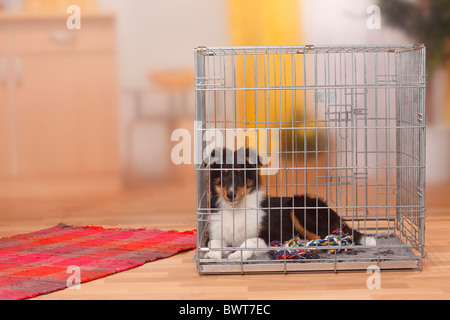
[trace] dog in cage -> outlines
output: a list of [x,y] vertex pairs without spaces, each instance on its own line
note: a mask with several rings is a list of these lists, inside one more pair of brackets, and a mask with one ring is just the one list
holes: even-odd
[[[225,148],[211,150],[211,155],[203,165],[209,168],[210,194],[210,205],[213,212],[208,216],[208,245],[210,249],[222,249],[220,250],[210,250],[204,257],[208,259],[222,259],[226,254],[230,260],[247,260],[253,257],[258,249],[267,247],[270,242],[274,240],[284,242],[290,240],[296,234],[308,240],[322,239],[338,228],[347,234],[351,234],[355,244],[370,246],[376,246],[376,240],[353,229],[331,208],[322,199],[304,195],[294,195],[290,197],[276,197],[265,194],[261,187],[260,168],[262,164],[261,157],[250,148],[242,148],[235,151]],[[222,250],[231,247],[240,249],[234,252]]]

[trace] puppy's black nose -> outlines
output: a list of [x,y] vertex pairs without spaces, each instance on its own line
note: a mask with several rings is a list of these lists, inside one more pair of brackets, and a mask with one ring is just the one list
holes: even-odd
[[236,196],[236,192],[232,191],[228,191],[227,194],[227,196],[228,200],[233,201],[235,200]]

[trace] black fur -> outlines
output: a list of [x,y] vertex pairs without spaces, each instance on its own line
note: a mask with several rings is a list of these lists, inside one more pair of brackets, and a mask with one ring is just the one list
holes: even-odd
[[268,244],[275,240],[284,242],[293,238],[297,235],[305,239],[311,238],[311,236],[306,235],[299,230],[295,228],[291,213],[293,209],[296,218],[305,230],[320,237],[322,239],[338,228],[345,233],[353,235],[354,242],[359,243],[362,236],[359,232],[350,228],[339,216],[336,212],[332,209],[320,198],[315,198],[303,195],[297,195],[293,197],[267,197],[262,201],[261,206],[267,214],[263,220],[259,235]]

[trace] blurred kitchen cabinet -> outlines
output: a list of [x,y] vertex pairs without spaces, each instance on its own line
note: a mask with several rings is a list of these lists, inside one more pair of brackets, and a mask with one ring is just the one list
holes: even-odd
[[9,158],[10,152],[10,131],[8,119],[9,117],[9,109],[7,97],[8,97],[7,64],[7,52],[6,33],[4,23],[0,22],[0,176],[3,176],[11,172],[10,164],[12,160]]
[[5,92],[0,89],[0,118],[0,143],[5,142],[10,147],[1,147],[0,175],[16,177],[60,177],[104,175],[120,176],[118,131],[117,78],[115,27],[114,14],[92,14],[83,18],[81,30],[69,30],[66,26],[66,16],[56,14],[43,16],[29,15],[0,18],[0,23],[6,26],[0,33],[0,59],[2,59],[2,44],[5,40],[7,49],[1,62],[4,66]]

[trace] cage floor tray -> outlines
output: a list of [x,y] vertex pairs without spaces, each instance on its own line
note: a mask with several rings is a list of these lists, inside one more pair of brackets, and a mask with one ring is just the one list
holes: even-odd
[[373,236],[377,239],[377,247],[373,248],[358,248],[358,246],[351,246],[347,251],[341,250],[340,252],[330,253],[325,250],[313,250],[319,256],[313,259],[277,260],[271,260],[266,252],[257,253],[251,260],[243,261],[231,261],[226,259],[216,260],[212,260],[200,258],[198,262],[199,273],[204,274],[235,273],[261,273],[284,272],[311,272],[326,271],[330,272],[355,270],[366,271],[369,267],[376,266],[382,269],[421,269],[421,255],[413,252],[410,247],[403,244],[399,237],[394,234],[382,233]]

